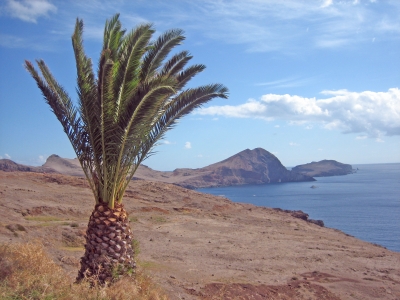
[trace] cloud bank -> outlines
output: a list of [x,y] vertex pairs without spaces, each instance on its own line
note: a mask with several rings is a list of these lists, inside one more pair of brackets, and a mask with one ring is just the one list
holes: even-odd
[[329,97],[324,99],[308,98],[296,95],[287,95],[267,94],[262,96],[260,100],[249,99],[246,103],[240,105],[234,106],[227,105],[223,106],[213,106],[197,110],[195,114],[203,115],[220,116],[240,118],[260,118],[268,121],[277,120],[285,120],[295,125],[303,125],[307,123],[320,123],[324,128],[340,130],[344,133],[360,133],[362,137],[379,138],[384,135],[392,136],[395,135],[400,135],[400,90],[397,88],[393,88],[385,92],[378,92],[366,91],[357,93],[345,90],[333,91],[323,91],[322,94]]
[[42,16],[47,16],[51,12],[56,12],[57,10],[56,6],[46,0],[25,0],[21,1],[13,0],[7,0],[7,9],[11,16],[15,17],[27,22],[31,22],[36,23],[37,19]]

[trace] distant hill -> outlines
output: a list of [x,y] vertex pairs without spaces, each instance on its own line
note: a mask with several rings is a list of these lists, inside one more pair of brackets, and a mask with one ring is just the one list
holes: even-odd
[[252,150],[247,149],[236,154],[222,161],[203,168],[190,171],[186,169],[173,171],[176,173],[186,173],[186,176],[193,176],[182,181],[179,184],[184,186],[197,188],[200,187],[225,186],[229,186],[249,184],[259,184],[285,182],[314,181],[312,177],[287,170],[281,163],[278,158],[269,152],[261,148],[257,148]]
[[[251,184],[259,184],[285,182],[314,181],[315,179],[310,176],[287,170],[281,163],[278,158],[269,152],[261,148],[257,148],[253,150],[248,149],[240,152],[222,161],[203,168],[195,169],[183,168],[168,172],[156,171],[144,165],[140,166],[135,174],[134,179],[141,179],[171,183],[189,188],[195,188],[221,186],[229,186]],[[60,157],[57,155],[50,155],[43,167],[27,167],[31,170],[23,169],[27,166],[18,165],[13,168],[17,171],[54,172],[74,176],[85,176],[77,159],[68,159]],[[0,165],[0,170],[4,169]]]
[[291,171],[310,176],[315,177],[323,177],[332,176],[345,175],[353,173],[354,171],[351,165],[338,162],[334,160],[324,160],[317,162],[312,162],[307,164],[299,165],[291,169],[293,170]]
[[17,171],[26,172],[38,172],[43,173],[45,172],[50,173],[54,173],[55,171],[51,169],[49,169],[43,166],[39,167],[28,166],[16,163],[14,161],[7,159],[0,159],[0,170],[7,172],[13,172]]
[[52,169],[56,172],[59,173],[66,175],[77,176],[85,176],[78,159],[77,158],[73,159],[71,159],[63,158],[57,155],[53,154],[54,155],[49,156],[43,166],[44,167]]

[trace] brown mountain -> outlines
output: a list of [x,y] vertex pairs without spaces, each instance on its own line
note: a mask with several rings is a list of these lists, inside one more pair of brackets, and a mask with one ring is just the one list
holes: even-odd
[[307,164],[299,165],[293,168],[292,167],[292,171],[302,174],[315,177],[323,177],[332,176],[345,175],[353,173],[354,171],[351,165],[338,162],[334,160],[323,160],[318,162],[312,162]]
[[54,155],[49,156],[43,166],[44,167],[52,169],[56,172],[59,173],[66,175],[77,176],[85,176],[78,159],[77,158],[73,159],[71,159],[63,158],[57,155],[53,154]]
[[21,164],[15,163],[14,161],[7,159],[0,159],[0,170],[7,172],[13,172],[17,171],[26,172],[34,172],[43,173],[45,172],[50,173],[54,173],[55,171],[51,169],[47,168],[43,166],[39,167],[29,166]]
[[[156,171],[144,165],[140,166],[135,174],[134,179],[141,179],[171,183],[188,188],[195,188],[221,186],[227,186],[251,184],[259,184],[283,182],[314,181],[312,177],[287,170],[281,163],[278,158],[269,152],[261,148],[257,148],[253,150],[248,149],[234,155],[222,161],[203,168],[195,169],[182,168],[169,172]],[[62,158],[57,155],[51,155],[42,167],[31,167],[33,172],[43,172],[43,170],[74,176],[85,176],[77,159],[70,159]],[[43,168],[42,171],[34,168]]]
[[[315,181],[312,177],[306,175],[295,173],[286,169],[281,163],[278,158],[269,152],[261,148],[257,148],[252,150],[247,149],[236,154],[224,160],[201,169],[193,170],[198,175],[191,178],[184,179],[179,185],[183,186],[196,188],[200,187],[227,186],[251,184],[259,184],[285,182],[310,181]],[[174,172],[180,171],[176,169]],[[189,175],[191,173],[186,171]]]

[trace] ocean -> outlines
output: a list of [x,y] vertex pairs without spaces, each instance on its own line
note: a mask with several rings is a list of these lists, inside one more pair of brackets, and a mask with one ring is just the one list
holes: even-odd
[[323,220],[326,227],[335,228],[362,240],[381,245],[393,251],[400,252],[400,163],[393,164],[374,164],[352,165],[354,169],[358,168],[356,173],[343,176],[323,177],[317,177],[315,182],[280,183],[260,185],[252,185],[229,187],[207,188],[198,189],[198,191],[215,195],[224,196],[235,202],[250,203],[259,206],[296,210],[301,210],[309,215],[309,218]]

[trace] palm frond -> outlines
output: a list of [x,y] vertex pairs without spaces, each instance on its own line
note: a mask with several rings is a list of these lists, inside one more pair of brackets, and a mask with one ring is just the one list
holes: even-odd
[[145,55],[143,59],[141,78],[143,81],[155,75],[155,71],[158,69],[163,61],[173,48],[181,43],[185,38],[183,35],[183,31],[179,29],[174,29],[166,32],[157,38],[157,40],[151,46]]
[[118,48],[119,50],[124,35],[126,31],[121,29],[123,27],[122,26],[119,19],[119,15],[117,12],[111,19],[106,21],[104,32],[103,47],[103,51],[107,49],[110,50],[110,57],[113,61],[117,60],[118,54]]
[[132,31],[125,37],[123,42],[119,51],[119,58],[115,65],[114,75],[115,73],[115,80],[113,83],[116,96],[117,95],[116,99],[117,111],[116,118],[125,108],[128,100],[131,98],[134,91],[139,83],[139,79],[141,59],[146,50],[152,35],[154,31],[151,24],[144,24]]
[[161,75],[176,75],[177,73],[182,71],[182,70],[186,65],[193,57],[189,55],[189,51],[183,51],[177,54],[176,54],[169,59],[164,65],[161,71],[160,72]]
[[82,36],[83,32],[83,21],[78,19],[77,18],[74,32],[72,36],[72,43],[75,56],[77,72],[77,91],[79,99],[80,114],[85,130],[90,141],[92,155],[88,156],[94,166],[90,165],[90,170],[86,170],[89,172],[93,172],[93,166],[98,171],[101,163],[101,152],[99,151],[100,141],[100,135],[99,128],[100,122],[99,118],[100,106],[97,100],[97,86],[91,61],[85,54],[83,46],[83,40]]
[[195,76],[201,72],[205,70],[206,66],[202,64],[195,64],[197,65],[193,65],[184,70],[177,75],[177,79],[179,83],[179,89],[181,89]]
[[[217,97],[226,99],[228,96],[228,89],[221,84],[212,84],[204,86],[187,90],[181,93],[167,104],[164,108],[162,113],[157,117],[150,130],[142,141],[141,139],[140,148],[135,155],[135,159],[136,161],[135,166],[139,164],[148,157],[148,154],[157,142],[158,141],[163,138],[164,134],[176,124],[176,121],[212,99]],[[135,169],[132,169],[128,177],[130,179],[134,176]],[[126,182],[125,189],[127,184]]]
[[88,166],[91,164],[92,160],[90,160],[91,153],[91,149],[88,145],[88,137],[86,133],[82,128],[82,123],[81,119],[77,114],[77,110],[72,103],[71,100],[65,91],[54,79],[54,78],[43,61],[38,61],[38,64],[46,81],[43,80],[33,66],[31,62],[25,60],[25,67],[35,80],[46,101],[61,124],[71,143],[80,161],[93,193],[96,193],[96,188],[88,171]]
[[159,36],[155,41],[151,41],[154,30],[152,24],[144,24],[127,33],[122,27],[118,13],[105,23],[103,45],[98,63],[97,78],[94,73],[91,59],[86,56],[83,45],[83,21],[77,18],[72,39],[72,43],[76,62],[78,106],[74,106],[66,91],[57,82],[43,61],[37,61],[42,77],[38,73],[30,62],[26,61],[25,66],[36,82],[46,101],[62,125],[76,153],[91,187],[97,203],[106,203],[112,209],[115,202],[121,202],[127,186],[142,161],[148,157],[156,144],[175,123],[179,119],[201,105],[216,97],[227,98],[228,91],[222,84],[212,84],[191,89],[183,90],[186,84],[196,75],[205,69],[204,65],[198,64],[186,67],[192,56],[186,51],[179,52],[167,59],[172,49],[184,40],[183,31],[179,29],[170,30]]

